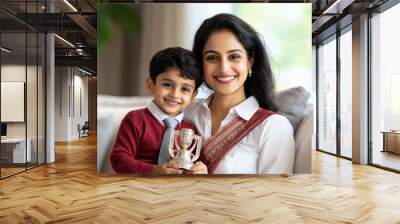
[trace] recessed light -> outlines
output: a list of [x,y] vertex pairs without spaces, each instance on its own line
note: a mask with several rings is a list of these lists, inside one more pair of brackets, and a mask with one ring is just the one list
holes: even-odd
[[75,45],[74,45],[65,39],[60,36],[56,34],[53,35],[68,45],[74,48],[75,48]]
[[10,53],[12,51],[4,47],[1,47],[1,51],[3,51],[7,53]]
[[324,15],[331,14],[342,14],[344,9],[354,2],[356,0],[335,0],[328,8],[324,10],[322,14]]
[[79,70],[84,73],[90,76],[92,76],[92,74],[85,70],[78,67],[78,71]]
[[64,0],[64,4],[65,2],[74,12],[78,12],[78,10],[69,2],[67,1],[69,0]]

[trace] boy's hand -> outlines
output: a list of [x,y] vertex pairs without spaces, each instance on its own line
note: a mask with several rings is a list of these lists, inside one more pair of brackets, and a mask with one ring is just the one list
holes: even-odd
[[162,164],[155,166],[152,173],[157,174],[182,174],[183,172],[183,170],[177,167],[170,163],[166,163]]
[[185,173],[188,174],[208,174],[208,170],[206,165],[203,162],[199,161],[195,163],[190,170],[185,170]]

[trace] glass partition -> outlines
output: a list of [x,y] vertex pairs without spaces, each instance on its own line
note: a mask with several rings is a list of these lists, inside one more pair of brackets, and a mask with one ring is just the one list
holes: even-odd
[[46,43],[45,34],[41,33],[38,33],[38,53],[37,76],[37,102],[38,100],[37,110],[37,161],[39,165],[45,163],[45,123],[45,95],[46,91],[45,90],[46,86],[45,81],[45,69],[46,61],[45,63],[46,58],[45,45]]
[[341,144],[340,151],[341,155],[348,158],[352,158],[352,38],[351,25],[348,31],[340,36],[340,120],[341,124],[340,127],[341,129],[340,134]]
[[31,156],[27,143],[26,138],[26,91],[27,87],[26,82],[27,69],[26,62],[26,32],[2,32],[1,37],[2,54],[1,59],[1,118],[1,122],[7,126],[7,133],[2,137],[1,144],[1,152],[2,166],[1,175],[4,177],[26,170],[26,162]]
[[318,69],[318,102],[317,102],[319,114],[318,121],[318,150],[325,151],[331,153],[336,154],[336,95],[337,97],[336,90],[336,41],[335,37],[332,37],[331,40],[319,46],[318,51],[318,60],[317,62],[319,66]]
[[33,167],[37,165],[38,147],[37,135],[38,119],[38,100],[37,102],[38,94],[38,90],[37,86],[38,82],[38,65],[37,67],[38,59],[38,51],[37,46],[38,36],[36,32],[30,31],[27,34],[27,97],[26,101],[27,105],[27,141],[28,145],[27,150],[30,151],[29,157],[27,164],[27,168]]
[[379,14],[375,14],[371,19],[372,29],[372,53],[371,96],[371,115],[372,157],[372,164],[395,170],[400,171],[400,105],[399,101],[400,89],[400,64],[398,60],[398,53],[400,49],[399,41],[400,37],[397,27],[400,20],[400,6],[399,4]]
[[[37,1],[31,2],[23,1],[19,1],[16,9],[14,3],[0,3],[0,7],[6,10],[0,12],[0,35],[1,55],[0,59],[1,103],[0,108],[1,116],[2,137],[0,147],[0,177],[1,179],[39,165],[45,163],[45,61],[46,57],[45,46],[45,35],[34,28],[22,22],[16,18],[24,15],[25,12],[32,13],[43,12],[44,1]],[[13,8],[18,10],[14,13],[8,13],[8,10]]]

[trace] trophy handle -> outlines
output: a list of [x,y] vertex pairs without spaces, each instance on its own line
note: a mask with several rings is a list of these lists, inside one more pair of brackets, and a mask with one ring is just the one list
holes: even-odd
[[193,162],[197,160],[199,158],[201,149],[202,141],[202,137],[200,136],[196,136],[195,142],[196,144],[196,153],[192,159]]
[[192,152],[194,149],[197,143],[197,138],[198,137],[194,136],[192,143],[191,143],[189,148],[186,150],[191,153],[192,153]]
[[174,146],[176,146],[178,151],[179,149],[180,151],[180,147],[178,143],[177,142],[177,136],[179,135],[179,131],[174,131],[173,136],[172,134],[172,138],[171,141],[172,139],[169,149],[169,153],[172,159],[173,158],[175,157],[175,151],[177,150],[174,150]]

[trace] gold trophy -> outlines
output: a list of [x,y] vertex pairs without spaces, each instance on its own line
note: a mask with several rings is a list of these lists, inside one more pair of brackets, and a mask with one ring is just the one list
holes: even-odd
[[[169,162],[180,168],[189,170],[194,164],[193,162],[199,158],[200,154],[202,141],[202,137],[194,134],[192,129],[183,128],[183,129],[174,132],[173,137],[175,144],[169,147],[169,153],[173,159]],[[192,153],[195,148],[195,154]]]

